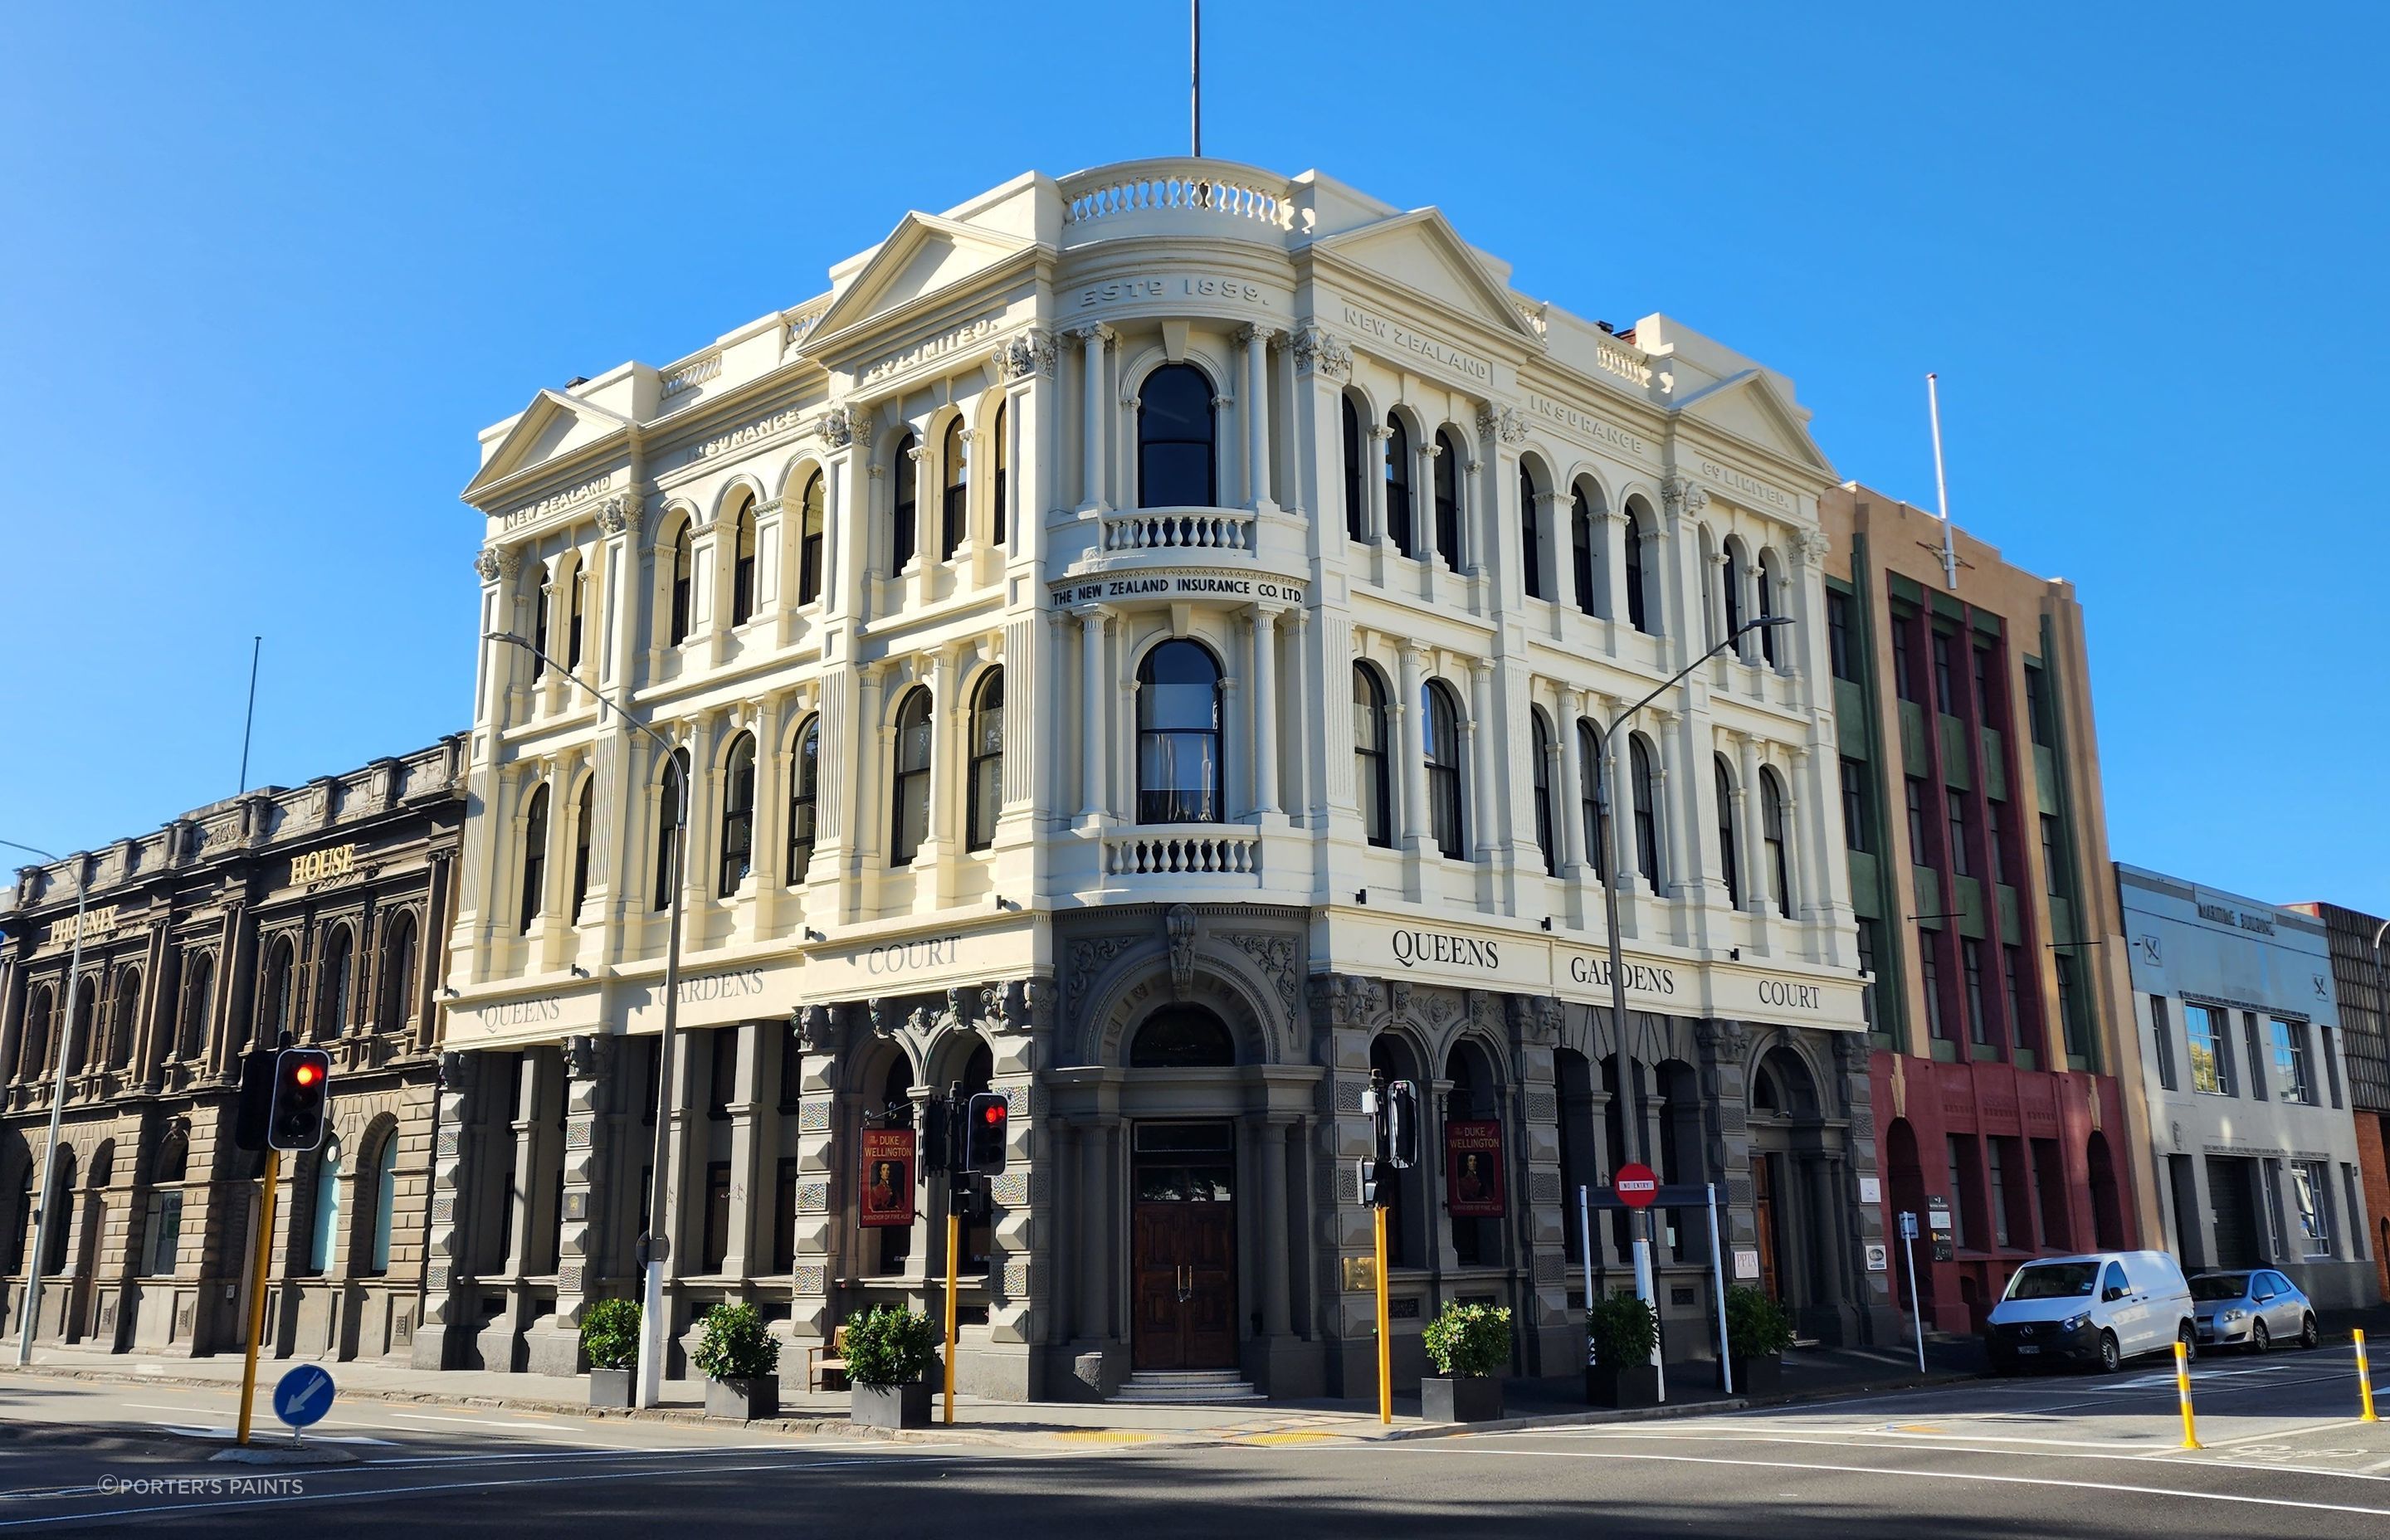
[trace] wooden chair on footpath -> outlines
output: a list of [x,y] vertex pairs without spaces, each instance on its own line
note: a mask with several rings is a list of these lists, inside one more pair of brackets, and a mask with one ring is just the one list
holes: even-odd
[[[847,1389],[845,1346],[847,1328],[842,1325],[837,1327],[828,1346],[815,1346],[808,1350],[807,1380],[809,1388],[815,1390],[839,1391]],[[839,1382],[833,1385],[825,1382],[833,1378]]]

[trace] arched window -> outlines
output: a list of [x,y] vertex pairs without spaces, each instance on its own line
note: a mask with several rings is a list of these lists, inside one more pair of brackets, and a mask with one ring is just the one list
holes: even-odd
[[1722,875],[1729,906],[1738,908],[1741,905],[1732,775],[1721,755],[1714,763],[1717,812],[1717,831],[1720,847]]
[[1575,601],[1582,613],[1597,615],[1600,607],[1596,596],[1594,543],[1596,515],[1584,487],[1581,483],[1574,491],[1572,500],[1572,561]]
[[1657,635],[1658,629],[1651,621],[1644,584],[1643,549],[1643,523],[1638,505],[1629,503],[1623,535],[1625,587],[1630,624],[1639,633]]
[[969,496],[966,458],[966,437],[960,414],[949,420],[943,440],[940,460],[943,486],[941,507],[941,560],[951,560],[968,535]]
[[1554,836],[1555,823],[1553,815],[1550,761],[1553,749],[1550,732],[1540,711],[1531,709],[1532,768],[1536,837],[1548,875],[1558,874],[1558,858]]
[[1461,565],[1461,542],[1458,483],[1460,456],[1447,432],[1441,430],[1436,432],[1433,471],[1435,549],[1448,570],[1458,572]]
[[71,1028],[69,1072],[80,1072],[91,1066],[97,1045],[95,1036],[97,1027],[96,980],[86,977],[77,985]]
[[797,734],[794,762],[791,768],[789,828],[788,881],[791,886],[805,880],[816,842],[820,737],[819,717],[808,718]]
[[52,990],[45,986],[32,991],[29,998],[23,1031],[24,1038],[17,1068],[18,1079],[31,1082],[47,1071],[56,1007],[56,996]]
[[[45,1197],[44,1205],[62,1219],[67,1218],[75,1186],[76,1160],[71,1147],[61,1147],[45,1174]],[[55,1223],[49,1226],[48,1243],[40,1261],[42,1272],[54,1277],[68,1272],[71,1238],[76,1227],[71,1223]]]
[[732,525],[731,624],[742,625],[753,616],[755,608],[756,564],[756,523],[752,496],[741,496]]
[[1130,1047],[1129,1067],[1140,1069],[1223,1068],[1236,1064],[1235,1039],[1227,1027],[1213,1010],[1199,1005],[1165,1005],[1154,1012],[1138,1028]]
[[734,742],[726,762],[718,888],[719,896],[733,897],[752,868],[756,776],[754,738],[743,732]]
[[528,803],[523,828],[520,874],[519,932],[529,933],[545,906],[545,873],[547,835],[548,790],[544,782],[534,789]]
[[413,1013],[418,944],[417,925],[412,911],[401,909],[394,914],[384,930],[381,968],[381,1001],[379,1015],[379,1027],[385,1031],[401,1030]]
[[389,1268],[395,1203],[399,1141],[394,1131],[383,1138],[374,1176],[373,1195],[374,1230],[367,1271],[374,1276],[385,1275]]
[[567,667],[577,672],[583,662],[588,585],[588,574],[585,565],[576,565],[568,590]]
[[138,1008],[142,979],[139,970],[127,969],[119,976],[116,986],[113,1019],[107,1054],[107,1063],[110,1069],[123,1069],[131,1063],[138,1022]]
[[992,847],[1003,798],[1001,781],[1005,730],[1004,672],[999,668],[991,670],[979,687],[970,713],[966,832],[966,850],[978,851]]
[[1174,363],[1154,370],[1143,382],[1138,404],[1138,507],[1145,507],[1216,506],[1215,415],[1212,382],[1193,366]]
[[1206,648],[1190,640],[1176,639],[1162,643],[1147,654],[1138,670],[1137,723],[1138,822],[1145,823],[1216,822],[1222,818],[1222,743],[1219,665]]
[[188,953],[182,978],[182,995],[176,1057],[185,1059],[198,1059],[204,1051],[212,1003],[213,963],[212,954],[203,952]]
[[932,699],[928,688],[916,687],[901,702],[895,720],[894,775],[893,789],[891,866],[909,866],[926,838],[930,809],[932,738]]
[[292,1029],[295,983],[295,959],[293,944],[288,935],[276,938],[268,953],[268,960],[259,1003],[260,1046],[271,1047],[277,1045],[282,1033]]
[[891,458],[893,490],[889,548],[891,575],[900,574],[914,562],[918,546],[918,441],[909,430],[899,441]]
[[1359,417],[1352,396],[1341,396],[1344,517],[1348,539],[1357,541],[1365,536],[1365,485],[1363,442]]
[[1422,746],[1433,835],[1437,847],[1446,858],[1464,859],[1467,853],[1460,768],[1459,712],[1452,691],[1439,681],[1431,681],[1422,687]]
[[[1771,619],[1777,614],[1776,602],[1777,581],[1772,552],[1763,551],[1756,567],[1757,615],[1762,620]],[[1762,629],[1759,634],[1762,654],[1767,663],[1773,667],[1779,662],[1778,627],[1769,626]]]
[[689,635],[691,610],[691,580],[693,566],[693,531],[689,521],[684,518],[678,524],[671,543],[671,567],[669,606],[668,644],[676,646],[685,642]]
[[1763,767],[1760,772],[1762,797],[1763,833],[1770,868],[1769,874],[1775,904],[1780,915],[1790,918],[1789,881],[1783,792],[1774,769]]
[[572,923],[579,925],[589,890],[592,845],[594,835],[594,790],[597,777],[593,775],[585,777],[577,796],[573,818],[573,861],[571,905],[568,918]]
[[1629,751],[1637,868],[1645,881],[1656,890],[1660,881],[1658,828],[1659,790],[1655,773],[1653,753],[1647,739],[1638,734],[1630,739]]
[[810,475],[804,485],[800,504],[798,559],[798,601],[801,606],[818,601],[822,592],[825,530],[824,478],[817,470]]
[[319,968],[315,997],[316,1016],[314,1033],[318,1039],[337,1037],[351,1021],[351,994],[353,976],[353,938],[348,925],[332,926],[325,939],[325,955]]
[[1009,494],[1009,486],[1007,403],[999,403],[993,424],[992,541],[998,546],[1004,545],[1008,541]]
[[1723,603],[1726,635],[1731,635],[1740,631],[1744,620],[1743,591],[1744,563],[1741,543],[1730,538],[1726,544],[1722,571]]
[[1520,467],[1518,491],[1524,595],[1532,598],[1548,598],[1542,584],[1542,536],[1538,491],[1532,471],[1523,460]]
[[319,1155],[314,1187],[313,1224],[308,1258],[308,1272],[313,1275],[322,1276],[330,1267],[340,1220],[340,1174],[344,1152],[337,1136],[328,1140]]
[[668,757],[661,777],[653,879],[652,907],[660,912],[671,906],[677,879],[681,849],[686,834],[685,823],[687,777],[687,751],[675,749]]
[[1388,848],[1393,845],[1385,693],[1373,670],[1364,663],[1354,666],[1353,699],[1356,787],[1365,835],[1369,844]]
[[534,569],[532,584],[533,616],[533,649],[531,662],[531,677],[535,681],[544,674],[549,641],[551,606],[555,602],[549,569],[544,562]]
[[1609,829],[1601,798],[1608,770],[1599,737],[1590,723],[1580,720],[1577,726],[1581,779],[1581,815],[1585,841],[1596,876],[1606,880],[1609,873]]
[[1407,556],[1415,555],[1412,507],[1412,453],[1407,430],[1399,415],[1389,414],[1386,425],[1390,434],[1386,443],[1385,487],[1385,534],[1399,552]]
[[172,1277],[177,1269],[184,1195],[180,1185],[186,1180],[188,1168],[188,1138],[181,1128],[173,1128],[166,1134],[158,1149],[142,1235],[142,1274],[150,1277]]

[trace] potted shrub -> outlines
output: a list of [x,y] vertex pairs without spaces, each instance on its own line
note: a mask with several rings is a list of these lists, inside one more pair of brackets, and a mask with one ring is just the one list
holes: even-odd
[[896,1429],[927,1427],[930,1421],[932,1392],[927,1377],[939,1363],[940,1333],[928,1315],[896,1305],[883,1305],[849,1318],[846,1324],[845,1351],[853,1422],[859,1426]]
[[1594,1299],[1587,1310],[1588,1355],[1587,1372],[1587,1402],[1614,1407],[1654,1405],[1658,1398],[1658,1371],[1651,1359],[1658,1340],[1656,1316],[1651,1304],[1627,1293]]
[[1448,1303],[1423,1331],[1424,1349],[1438,1373],[1421,1381],[1422,1413],[1427,1421],[1471,1422],[1498,1419],[1503,1414],[1503,1386],[1498,1375],[1511,1358],[1510,1312],[1508,1308]]
[[589,1405],[594,1407],[628,1408],[633,1405],[633,1384],[638,1348],[642,1307],[636,1302],[618,1299],[597,1302],[585,1311],[580,1327],[580,1343],[589,1367]]
[[1726,1296],[1727,1335],[1735,1394],[1762,1395],[1776,1393],[1780,1384],[1781,1354],[1792,1345],[1793,1335],[1789,1316],[1779,1303],[1757,1289],[1740,1285],[1729,1287]]
[[715,1304],[702,1317],[702,1333],[695,1357],[696,1366],[708,1379],[704,1408],[709,1417],[749,1420],[777,1417],[779,1343],[769,1333],[761,1315],[752,1305],[741,1303]]

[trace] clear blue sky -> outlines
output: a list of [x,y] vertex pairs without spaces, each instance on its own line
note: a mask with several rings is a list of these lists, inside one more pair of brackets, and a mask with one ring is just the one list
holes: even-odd
[[[251,778],[290,784],[425,742],[469,719],[478,519],[455,499],[475,465],[474,433],[549,386],[634,356],[658,363],[824,288],[827,265],[880,238],[906,208],[940,209],[1033,166],[1053,172],[1185,148],[1184,7],[1114,3],[872,7],[11,6],[0,22],[0,444],[6,451],[0,836],[59,849],[100,843],[234,791],[250,635],[267,636]],[[1843,474],[1932,505],[1921,375],[1941,370],[1954,510],[2021,565],[2075,580],[2087,608],[2114,854],[2279,901],[2319,897],[2389,911],[2383,533],[2385,178],[2384,14],[2369,6],[1407,6],[1215,0],[1207,9],[1207,148],[1291,173],[1313,165],[1402,206],[1437,203],[1529,291],[1618,323],[1662,309],[1792,376]]]

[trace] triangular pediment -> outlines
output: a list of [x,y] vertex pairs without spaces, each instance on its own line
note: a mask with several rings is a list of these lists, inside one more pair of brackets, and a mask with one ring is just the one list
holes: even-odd
[[1322,239],[1315,249],[1427,297],[1493,329],[1540,344],[1541,340],[1521,313],[1509,289],[1460,237],[1439,211],[1429,207]]
[[874,317],[964,281],[1032,246],[1028,239],[915,212],[908,213],[847,283],[813,328],[805,351],[811,352],[828,340]]
[[627,426],[627,419],[589,403],[545,388],[516,419],[461,494],[467,500],[518,473],[564,456]]
[[1807,413],[1792,402],[1764,369],[1744,369],[1687,397],[1677,404],[1679,413],[1835,481],[1840,478],[1807,430]]

